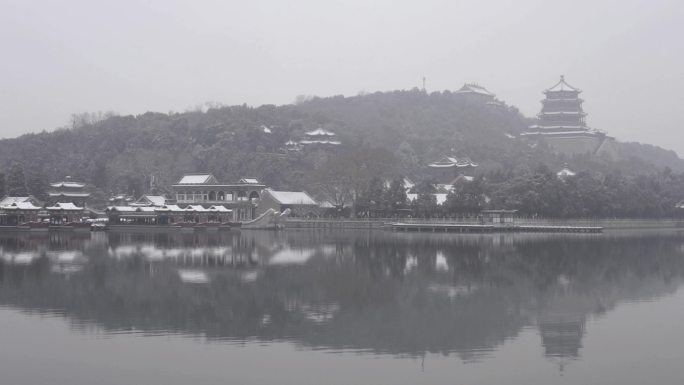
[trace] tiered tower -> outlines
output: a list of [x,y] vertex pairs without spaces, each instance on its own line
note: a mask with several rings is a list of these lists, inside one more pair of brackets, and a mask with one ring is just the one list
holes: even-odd
[[582,107],[583,100],[578,95],[583,91],[570,85],[565,80],[563,75],[558,82],[552,87],[544,91],[545,98],[542,102],[542,108],[538,116],[538,123],[529,127],[529,131],[523,133],[520,135],[534,143],[542,138],[558,152],[569,154],[586,153],[596,153],[609,138],[601,131],[587,127],[585,120],[586,115]]

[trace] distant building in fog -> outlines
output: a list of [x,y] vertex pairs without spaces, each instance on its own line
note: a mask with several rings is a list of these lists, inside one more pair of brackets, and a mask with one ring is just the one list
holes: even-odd
[[495,94],[487,90],[486,88],[475,83],[465,83],[455,94],[461,95],[471,100],[487,102],[494,101],[495,99]]
[[579,98],[581,90],[570,85],[566,81],[562,75],[560,80],[552,87],[544,91],[545,98],[542,102],[542,108],[538,116],[538,123],[529,127],[528,131],[520,135],[534,145],[539,141],[544,141],[557,152],[567,154],[580,154],[589,153],[594,154],[600,151],[611,138],[601,131],[587,127],[585,120],[586,115],[582,107],[583,99]]
[[438,183],[445,184],[452,184],[457,179],[461,179],[472,180],[474,177],[474,170],[479,165],[475,163],[468,157],[458,157],[449,155],[443,157],[439,160],[428,164],[428,168],[432,177],[434,177]]

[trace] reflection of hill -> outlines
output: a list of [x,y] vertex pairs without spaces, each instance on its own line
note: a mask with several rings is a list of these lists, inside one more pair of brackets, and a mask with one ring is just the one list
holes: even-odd
[[[211,339],[287,339],[306,346],[418,355],[427,352],[455,352],[465,359],[474,359],[516,335],[525,326],[538,326],[547,357],[577,358],[581,353],[586,317],[608,311],[621,301],[652,298],[673,292],[679,286],[684,270],[680,241],[676,237],[656,236],[638,238],[473,236],[469,237],[410,235],[383,233],[245,232],[210,234],[113,234],[101,239],[63,239],[52,243],[46,239],[0,239],[3,252],[0,264],[0,304],[41,311],[57,311],[78,323],[94,323],[107,330],[135,330],[146,332],[204,333]],[[38,249],[30,263],[18,264],[5,256]],[[67,255],[76,256],[69,263],[80,263],[67,274],[56,274],[55,265],[66,261]],[[191,275],[199,271],[203,280],[182,280],[178,270]]]

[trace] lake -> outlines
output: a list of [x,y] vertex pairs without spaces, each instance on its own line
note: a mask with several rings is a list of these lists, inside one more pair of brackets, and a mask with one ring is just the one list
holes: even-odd
[[522,384],[680,384],[684,379],[680,366],[684,353],[684,231],[624,231],[599,234],[428,234],[290,230],[281,232],[243,231],[212,233],[90,233],[0,234],[0,384]]

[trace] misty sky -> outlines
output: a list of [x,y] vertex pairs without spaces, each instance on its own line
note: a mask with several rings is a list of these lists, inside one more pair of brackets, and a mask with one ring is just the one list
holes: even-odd
[[326,96],[414,88],[426,75],[428,91],[457,89],[465,82],[479,82],[530,117],[539,111],[542,90],[553,85],[563,73],[569,83],[582,89],[589,126],[605,130],[620,140],[652,143],[684,154],[684,130],[681,113],[684,102],[684,1],[515,0],[487,1],[428,0],[414,1],[338,1],[316,0],[290,1],[131,1],[46,1],[0,0],[0,138],[64,126],[72,113],[99,111],[136,114],[148,111],[181,112],[208,101],[250,105],[291,103],[297,95]]

